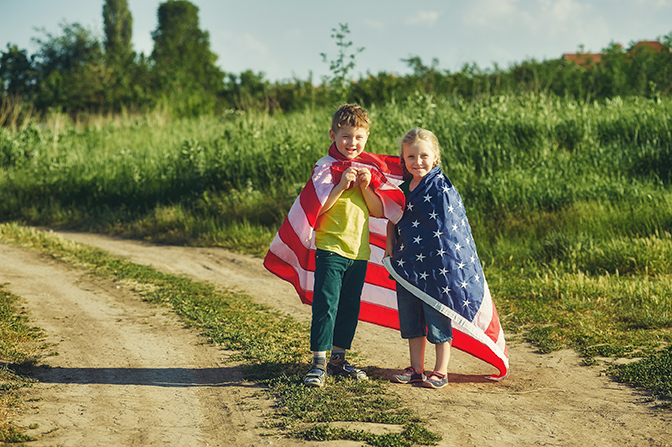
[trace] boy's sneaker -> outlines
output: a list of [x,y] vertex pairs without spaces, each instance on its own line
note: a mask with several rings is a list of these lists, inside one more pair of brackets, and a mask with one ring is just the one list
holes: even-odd
[[322,387],[325,382],[327,372],[326,371],[326,366],[323,364],[319,364],[313,363],[310,370],[306,374],[304,378],[304,385],[311,387]]
[[423,387],[425,387],[437,389],[445,387],[448,383],[447,375],[432,371],[423,383]]
[[423,382],[425,379],[424,371],[419,374],[411,365],[404,370],[403,374],[393,375],[391,381],[396,383],[409,384]]
[[343,360],[340,362],[335,364],[331,362],[327,362],[327,369],[330,375],[335,376],[339,376],[352,378],[358,380],[364,380],[368,379],[366,373],[360,369],[354,367],[347,362],[347,360]]

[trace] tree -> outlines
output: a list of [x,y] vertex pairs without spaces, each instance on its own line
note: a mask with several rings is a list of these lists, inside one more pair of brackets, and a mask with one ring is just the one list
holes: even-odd
[[41,46],[34,58],[34,68],[38,74],[37,79],[38,83],[35,102],[38,109],[44,110],[50,107],[59,107],[73,112],[82,111],[100,111],[108,102],[105,86],[110,74],[104,63],[102,47],[91,31],[77,23],[69,24],[65,23],[60,25],[63,33],[58,37],[44,31],[45,37],[32,39]]
[[104,45],[106,65],[111,75],[107,80],[107,96],[110,101],[108,105],[113,109],[118,111],[125,105],[137,102],[136,97],[137,80],[133,81],[132,76],[136,70],[131,40],[132,36],[132,17],[128,8],[127,0],[106,0],[103,9],[103,16],[105,35]]
[[103,9],[103,14],[105,34],[105,40],[104,44],[105,48],[106,58],[122,64],[129,61],[133,58],[132,41],[132,17],[128,9],[127,0],[106,0]]
[[15,96],[26,96],[32,91],[34,84],[34,73],[32,69],[32,63],[27,54],[27,50],[19,50],[18,45],[12,45],[8,43],[6,52],[0,52],[0,92],[5,92],[10,95]]
[[224,74],[215,64],[218,56],[210,50],[209,33],[199,29],[198,8],[187,0],[169,0],[158,7],[158,27],[152,34],[155,43],[152,55],[154,61],[158,84],[171,102],[181,108],[183,113],[198,114],[208,110],[197,110],[201,108],[212,109],[214,105],[214,98],[223,88]]

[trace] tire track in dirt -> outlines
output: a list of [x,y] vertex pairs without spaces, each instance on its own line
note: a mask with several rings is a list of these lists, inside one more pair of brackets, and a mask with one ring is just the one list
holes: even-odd
[[238,367],[225,363],[226,351],[203,344],[203,339],[180,324],[179,319],[164,308],[153,306],[110,282],[92,281],[80,272],[36,253],[0,244],[0,283],[9,283],[7,289],[24,299],[32,323],[44,329],[59,355],[45,359],[52,368],[41,368],[37,376],[40,383],[27,391],[27,398],[40,398],[39,402],[16,420],[20,426],[40,425],[27,433],[40,439],[28,445],[99,446],[210,446],[252,445],[263,440],[255,429],[259,417],[239,406],[241,399],[259,388],[243,381]]

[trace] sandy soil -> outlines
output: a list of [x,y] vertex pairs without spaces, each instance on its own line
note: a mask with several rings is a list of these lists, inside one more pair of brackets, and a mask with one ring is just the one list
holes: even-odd
[[[303,443],[270,435],[258,426],[263,414],[273,403],[249,397],[260,389],[253,383],[244,381],[238,367],[226,360],[229,353],[207,343],[166,310],[140,301],[137,296],[109,282],[93,281],[81,272],[31,251],[0,244],[0,283],[22,298],[34,324],[44,328],[59,355],[46,359],[51,368],[39,373],[40,383],[27,391],[27,398],[37,400],[16,420],[21,426],[39,425],[27,431],[39,439],[30,446],[228,446],[295,445],[348,446],[360,443]],[[430,429],[443,435],[444,446],[672,446],[672,413],[647,403],[645,394],[609,380],[598,367],[582,366],[579,358],[569,350],[541,356],[523,342],[509,342],[511,375],[500,383],[486,381],[483,377],[495,369],[456,350],[452,353],[448,387],[438,391],[403,385],[391,385],[411,408],[430,421]],[[256,300],[308,321],[310,308],[300,303],[292,287],[264,270],[262,260],[217,249],[161,246],[83,233],[60,233],[64,236],[169,273],[180,274],[249,292]],[[394,331],[361,322],[353,348],[366,359],[362,366],[378,366],[385,377],[408,365],[407,346]],[[375,426],[376,431],[398,430],[394,427]],[[427,368],[431,368],[434,358],[428,350]]]

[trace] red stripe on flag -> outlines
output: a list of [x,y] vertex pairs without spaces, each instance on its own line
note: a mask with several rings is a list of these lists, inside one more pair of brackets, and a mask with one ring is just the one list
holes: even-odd
[[454,331],[454,337],[452,347],[463,351],[492,365],[498,369],[501,375],[495,377],[504,377],[507,373],[507,367],[502,359],[495,354],[491,349],[472,337],[459,331]]
[[285,221],[278,230],[278,234],[280,238],[296,255],[302,269],[307,270],[314,270],[314,257],[310,255],[310,250],[305,247],[289,222]]
[[497,342],[499,335],[501,330],[500,323],[497,312],[493,301],[492,304],[492,318],[488,327],[485,331],[485,335],[494,341]]
[[311,179],[304,188],[300,194],[299,199],[301,208],[302,208],[306,216],[311,227],[315,229],[316,222],[322,205],[317,195],[313,181]]
[[370,233],[369,236],[369,244],[375,246],[379,248],[384,249],[386,248],[386,237],[375,233]]
[[365,302],[361,302],[359,320],[394,329],[399,329],[399,322],[397,310]]
[[392,290],[396,290],[396,282],[389,278],[389,274],[385,268],[381,265],[369,262],[367,267],[366,282],[367,283]]
[[310,295],[310,300],[308,300],[307,294],[301,287],[298,275],[295,269],[289,264],[277,256],[273,253],[269,251],[264,260],[263,265],[270,271],[291,283],[296,290],[302,302],[309,305],[312,301],[312,292]]

